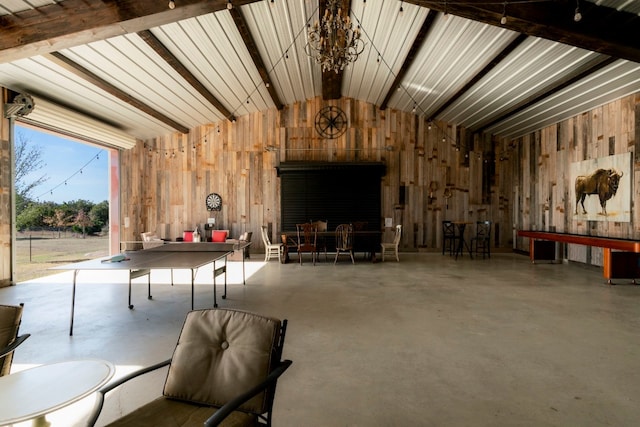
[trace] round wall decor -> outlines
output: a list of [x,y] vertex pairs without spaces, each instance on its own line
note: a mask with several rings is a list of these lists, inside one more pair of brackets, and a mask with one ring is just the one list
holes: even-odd
[[338,107],[333,106],[329,106],[321,109],[317,114],[315,120],[315,128],[319,135],[325,138],[332,139],[336,138],[344,134],[347,128],[347,118],[345,112]]

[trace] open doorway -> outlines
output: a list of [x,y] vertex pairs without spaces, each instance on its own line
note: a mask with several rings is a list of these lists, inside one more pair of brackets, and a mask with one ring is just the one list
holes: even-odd
[[109,255],[109,149],[92,144],[76,141],[48,132],[15,124],[16,187],[16,216],[15,283],[36,279],[53,273],[47,269],[55,265]]

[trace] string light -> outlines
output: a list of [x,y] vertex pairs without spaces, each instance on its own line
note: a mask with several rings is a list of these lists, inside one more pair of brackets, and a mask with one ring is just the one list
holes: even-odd
[[79,169],[57,185],[45,192],[36,197],[36,200],[38,200],[42,197],[48,193],[53,196],[53,191],[63,186],[67,186],[69,181],[75,176],[83,173],[83,169],[85,168],[94,161],[99,159],[99,153],[94,156],[88,161]]

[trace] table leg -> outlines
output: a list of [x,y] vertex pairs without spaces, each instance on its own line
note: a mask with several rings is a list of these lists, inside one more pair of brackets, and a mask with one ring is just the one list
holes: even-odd
[[49,427],[51,426],[51,422],[47,421],[45,415],[41,415],[32,420],[32,427]]
[[245,257],[243,256],[242,264],[243,278],[243,285],[246,285],[245,265]]
[[71,336],[73,335],[74,315],[75,305],[76,285],[78,270],[74,270],[73,273],[73,278],[72,297],[71,314],[69,335]]
[[226,299],[227,295],[227,256],[225,256],[224,263],[224,293],[222,296],[223,299]]
[[194,295],[195,277],[196,273],[194,272],[198,269],[191,269],[191,308],[193,311],[194,307]]
[[218,307],[217,303],[216,288],[216,273],[215,262],[214,260],[212,269],[213,271],[213,286],[214,302],[213,307],[216,308]]

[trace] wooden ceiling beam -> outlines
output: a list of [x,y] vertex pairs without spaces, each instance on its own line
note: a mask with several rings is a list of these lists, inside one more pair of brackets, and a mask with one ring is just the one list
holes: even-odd
[[184,134],[189,134],[189,128],[175,121],[140,101],[101,78],[82,66],[76,63],[70,59],[58,52],[48,53],[45,57],[60,66],[108,93],[113,96],[142,111],[152,117],[162,122],[180,132]]
[[234,122],[236,118],[231,111],[230,111],[191,73],[169,49],[149,30],[144,30],[137,33],[151,48],[195,89],[228,120]]
[[414,62],[432,27],[438,12],[436,11],[430,10],[422,25],[420,30],[413,43],[401,67],[396,76],[392,85],[386,95],[380,107],[381,111],[386,109],[391,98],[395,92],[400,86],[407,72]]
[[[324,100],[341,99],[342,93],[343,69],[337,72],[330,70],[322,71],[322,96]],[[324,16],[327,4],[326,0],[319,0],[319,6],[318,11],[320,17]],[[351,0],[341,0],[341,10],[350,12]]]
[[[0,64],[16,60],[56,51],[116,36],[133,33],[173,22],[222,10],[227,8],[227,0],[176,0],[176,7],[172,10],[168,8],[168,1],[160,0],[123,0],[115,1],[93,0],[67,0],[12,14],[0,16]],[[259,0],[233,0],[234,7],[252,3]]]
[[270,78],[268,71],[260,54],[256,43],[249,29],[245,18],[240,9],[234,7],[230,12],[236,26],[252,59],[255,66],[260,74],[262,81],[265,85],[271,97],[273,102],[278,110],[282,110],[285,106],[280,99]]
[[579,2],[582,19],[578,22],[573,21],[576,5],[576,0],[560,0],[524,3],[520,2],[511,4],[507,1],[506,12],[507,22],[501,26],[500,21],[503,15],[504,3],[481,0],[467,0],[463,2],[422,0],[406,0],[407,2],[431,9],[519,32],[520,33],[574,46],[615,57],[640,63],[640,46],[637,41],[640,40],[640,16],[630,13],[603,6],[587,1]]

